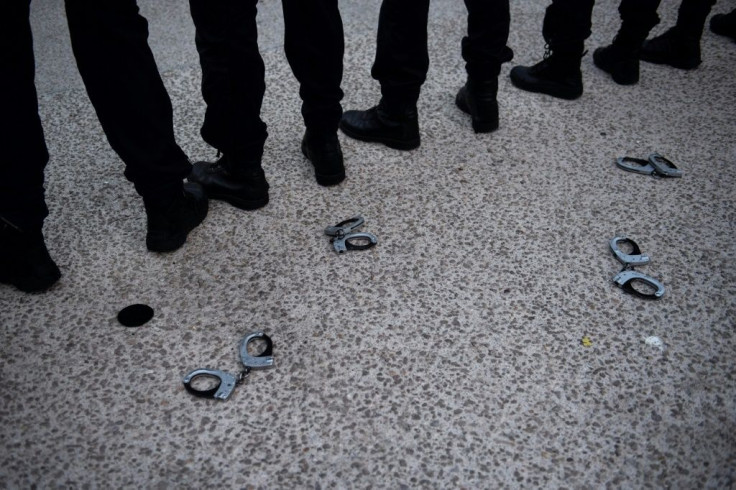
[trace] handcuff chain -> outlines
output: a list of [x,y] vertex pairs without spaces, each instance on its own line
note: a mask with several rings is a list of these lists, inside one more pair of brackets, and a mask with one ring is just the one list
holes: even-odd
[[236,380],[236,385],[238,385],[242,384],[251,371],[251,368],[247,367],[245,367],[238,375],[237,379]]

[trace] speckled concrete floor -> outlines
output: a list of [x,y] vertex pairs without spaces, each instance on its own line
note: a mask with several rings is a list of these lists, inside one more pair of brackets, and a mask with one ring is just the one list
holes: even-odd
[[[50,215],[45,229],[50,249],[64,275],[58,285],[44,295],[28,295],[0,286],[0,399],[0,487],[307,488],[386,488],[611,487],[732,488],[736,481],[736,244],[736,78],[736,44],[707,32],[703,40],[704,65],[689,73],[643,63],[641,84],[619,87],[584,58],[585,96],[571,103],[513,89],[505,66],[500,83],[501,129],[490,135],[475,135],[452,101],[464,78],[459,49],[465,11],[459,0],[433,1],[430,74],[420,102],[422,148],[408,153],[342,138],[349,178],[335,189],[319,188],[298,148],[302,130],[296,85],[282,54],[280,8],[275,0],[261,2],[261,36],[269,80],[263,115],[271,131],[263,161],[273,191],[270,205],[249,214],[215,201],[207,219],[179,252],[163,256],[146,252],[144,210],[106,141],[73,67],[59,0],[35,1],[33,10],[41,110],[52,158],[47,172]],[[199,95],[199,74],[185,2],[148,0],[141,5],[151,22],[151,43],[173,100],[179,142],[193,159],[214,157],[197,135],[204,108]],[[274,340],[276,369],[255,373],[225,403],[198,399],[187,394],[179,381],[189,370],[204,366],[238,372],[238,343],[246,332],[264,329]],[[366,108],[378,99],[378,86],[370,77],[378,2],[342,0],[346,33],[345,108]],[[668,293],[653,303],[626,295],[610,281],[620,267],[608,250],[608,240],[619,233],[633,237],[653,261],[641,269],[664,282]],[[511,44],[521,65],[537,61],[543,52],[540,27],[546,0],[514,2]],[[339,256],[332,252],[322,228],[360,212],[381,243],[370,251]],[[616,155],[645,156],[656,149],[685,171],[683,179],[656,179],[623,172],[613,165]],[[610,41],[618,25],[615,0],[597,4],[590,49]],[[118,309],[138,301],[152,306],[157,314],[147,326],[131,330],[116,323]],[[663,0],[659,33],[673,23],[678,1]],[[720,2],[714,13],[736,8],[733,0]],[[644,342],[650,335],[663,339],[664,349]]]

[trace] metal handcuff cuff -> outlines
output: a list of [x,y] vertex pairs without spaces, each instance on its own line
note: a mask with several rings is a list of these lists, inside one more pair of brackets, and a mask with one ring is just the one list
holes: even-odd
[[[239,350],[241,359],[244,369],[236,376],[224,371],[204,368],[196,369],[187,374],[182,380],[187,392],[199,397],[226,400],[231,394],[237,385],[242,383],[251,370],[263,369],[273,367],[274,362],[272,352],[272,340],[264,333],[259,331],[246,335],[241,342]],[[219,382],[215,387],[204,390],[198,390],[192,384],[197,377],[217,378]],[[254,340],[262,340],[266,342],[266,349],[257,356],[253,356],[248,353],[248,345]]]
[[350,250],[363,250],[371,248],[377,244],[377,237],[371,233],[363,232],[354,232],[366,222],[362,216],[355,216],[355,217],[345,220],[333,226],[325,228],[325,234],[332,237],[331,242],[335,251],[340,254],[342,254]]
[[[645,299],[659,299],[664,295],[665,289],[663,285],[655,279],[632,269],[634,266],[647,265],[650,261],[650,257],[642,253],[638,245],[632,240],[625,237],[617,236],[610,240],[610,247],[617,260],[625,266],[613,279],[613,282],[627,293],[632,294]],[[644,293],[634,288],[633,283],[637,281],[643,282],[656,290],[654,293]],[[618,246],[623,243],[628,243],[632,248],[632,252],[629,254],[624,253]]]
[[643,174],[661,177],[682,177],[682,171],[676,167],[674,163],[664,157],[660,154],[655,152],[649,155],[647,160],[629,157],[619,157],[616,161],[617,166],[627,171]]

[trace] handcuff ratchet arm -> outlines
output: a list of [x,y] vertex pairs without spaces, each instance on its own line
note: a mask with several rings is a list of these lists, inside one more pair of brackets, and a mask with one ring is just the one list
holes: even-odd
[[356,230],[362,226],[365,222],[364,218],[359,215],[343,221],[333,226],[327,227],[325,230],[325,234],[329,236],[340,237],[345,235]]
[[[347,235],[333,238],[332,241],[333,247],[337,253],[341,254],[346,252],[349,250],[363,250],[371,248],[377,244],[377,237],[371,233],[363,232],[359,232],[355,233],[351,233]],[[366,242],[364,243],[358,243],[360,242]]]
[[[633,270],[623,270],[616,275],[612,281],[626,292],[645,299],[659,299],[665,294],[665,287],[658,281],[651,277]],[[656,290],[654,293],[649,294],[639,291],[633,287],[632,283],[636,281],[640,281],[650,286]]]
[[[272,367],[274,363],[273,355],[272,342],[270,338],[264,332],[259,331],[247,335],[241,342],[239,350],[242,364],[248,369],[262,369]],[[266,342],[266,347],[264,351],[257,356],[253,356],[248,353],[248,344],[256,340],[262,340]]]
[[[651,261],[648,255],[642,253],[638,245],[631,239],[621,236],[617,236],[610,240],[610,248],[617,260],[625,266],[638,266],[647,264]],[[619,243],[629,243],[632,247],[632,254],[625,254],[619,247]]]
[[[196,396],[204,398],[211,398],[225,400],[229,397],[238,383],[238,379],[229,373],[219,370],[202,368],[193,370],[184,377],[183,384],[188,392]],[[215,387],[205,390],[198,390],[193,387],[192,383],[196,377],[211,377],[216,378],[220,381]]]

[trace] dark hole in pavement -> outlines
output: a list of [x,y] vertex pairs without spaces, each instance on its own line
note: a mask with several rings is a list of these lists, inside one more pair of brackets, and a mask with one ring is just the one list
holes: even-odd
[[149,321],[153,317],[154,313],[152,308],[143,304],[135,304],[124,308],[119,312],[117,317],[119,322],[126,327],[138,327],[143,325]]

